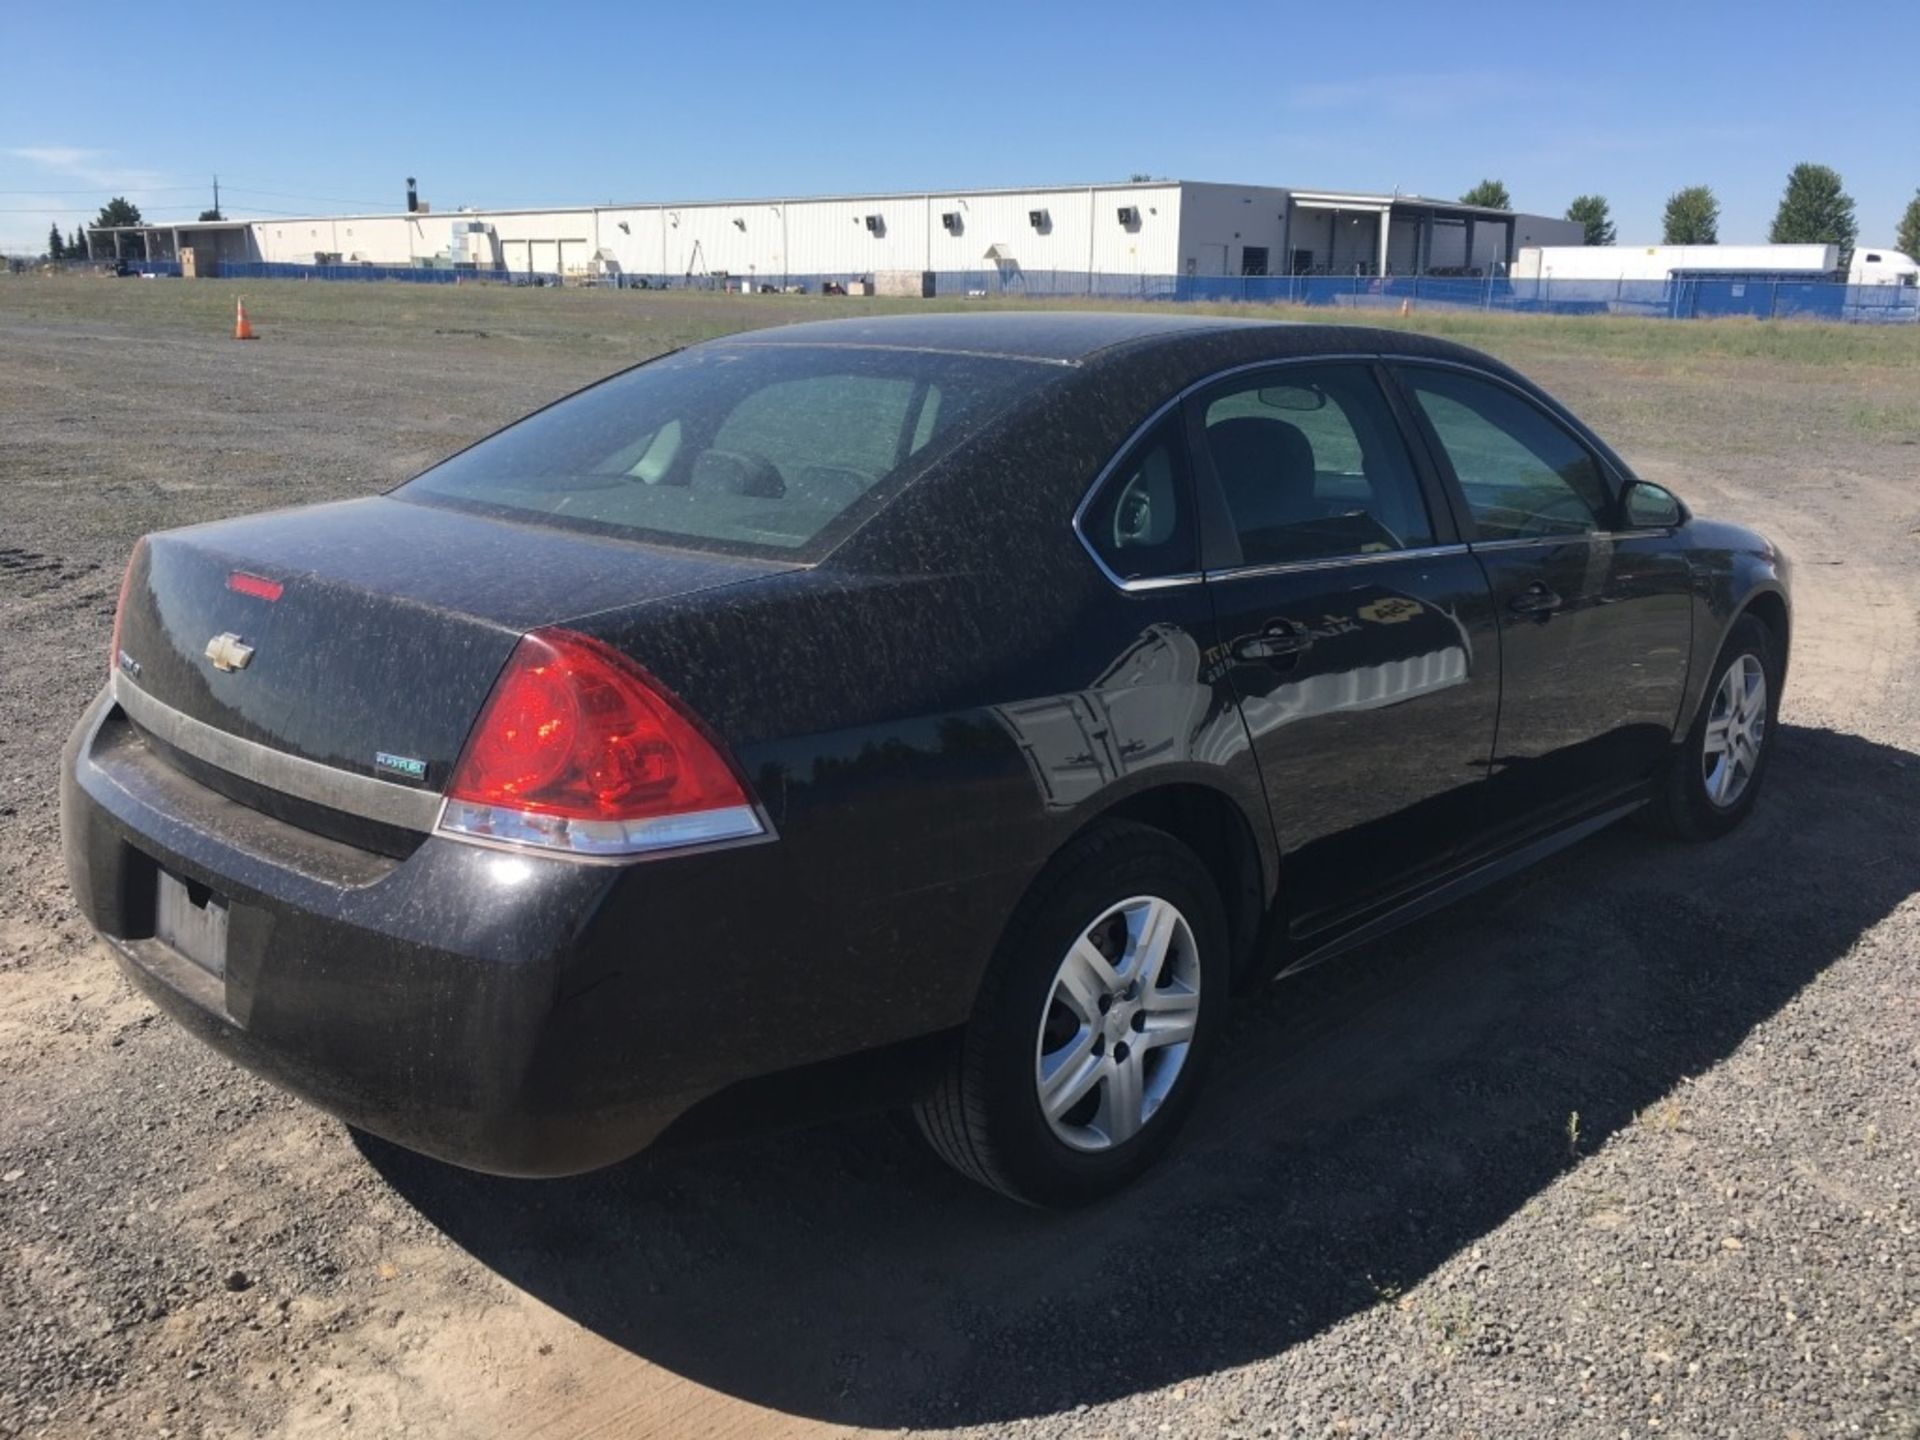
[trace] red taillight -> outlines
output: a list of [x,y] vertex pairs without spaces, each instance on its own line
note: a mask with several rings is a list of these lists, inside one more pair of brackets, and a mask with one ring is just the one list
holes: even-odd
[[734,767],[695,717],[635,663],[596,639],[554,628],[522,638],[487,701],[450,779],[442,828],[457,834],[594,854],[624,854],[763,834],[765,829]]
[[110,644],[109,667],[109,680],[117,673],[121,664],[121,641],[125,608],[133,574],[146,541],[144,535],[136,543],[129,557],[123,576],[115,609]]
[[268,578],[241,571],[232,571],[227,578],[227,588],[237,593],[271,602],[279,600],[283,592],[283,584]]

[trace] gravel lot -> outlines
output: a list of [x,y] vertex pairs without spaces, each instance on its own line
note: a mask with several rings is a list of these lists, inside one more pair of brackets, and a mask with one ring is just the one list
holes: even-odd
[[522,1183],[467,1175],[365,1140],[213,1058],[137,999],[91,942],[63,888],[54,781],[63,737],[101,677],[120,565],[144,529],[377,489],[564,389],[685,338],[820,310],[823,302],[282,284],[247,288],[258,344],[226,341],[233,291],[223,285],[25,278],[0,287],[0,1435],[698,1436],[971,1430],[1041,1436],[1920,1436],[1920,636],[1920,335],[1481,321],[1472,333],[1583,410],[1652,479],[1785,541],[1799,563],[1796,647],[1775,767],[1754,823],[1718,847],[1675,847],[1622,827],[1354,959],[1245,1005],[1190,1139],[1150,1181],[1097,1210],[1065,1218],[1018,1212],[966,1186],[885,1118],[635,1163],[572,1182]]

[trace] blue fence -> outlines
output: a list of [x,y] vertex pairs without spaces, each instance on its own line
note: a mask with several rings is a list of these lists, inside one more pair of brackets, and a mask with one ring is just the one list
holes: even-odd
[[[1457,276],[1176,276],[1009,268],[934,272],[934,294],[944,297],[976,296],[1294,305],[1355,310],[1450,309],[1574,315],[1609,314],[1662,318],[1745,317],[1875,323],[1912,323],[1920,319],[1920,290],[1905,286],[1850,286],[1821,280],[1732,275],[1649,281],[1596,281]],[[326,265],[227,261],[217,266],[220,278],[551,286],[563,284],[560,274],[418,266]],[[853,272],[718,277],[625,274],[599,283],[625,289],[791,288],[817,294],[831,286],[849,287],[867,277]],[[127,260],[128,269],[144,274],[178,276],[178,262]]]
[[[1567,315],[1614,314],[1663,318],[1745,317],[1910,323],[1920,318],[1920,290],[1901,286],[1849,286],[1832,282],[1758,277],[1638,281],[1562,281],[1460,276],[1178,276],[1008,269],[934,272],[934,293],[942,297],[979,296],[1257,304],[1396,311],[1402,308],[1494,310]],[[721,288],[746,283],[773,289],[796,287],[818,294],[826,283],[847,285],[863,277],[842,274],[730,277],[625,276],[624,285],[654,288]]]
[[363,264],[318,265],[290,263],[219,261],[219,279],[305,279],[331,281],[389,281],[430,284],[479,283],[542,286],[560,285],[561,277],[556,273],[460,270],[448,267],[367,265]]

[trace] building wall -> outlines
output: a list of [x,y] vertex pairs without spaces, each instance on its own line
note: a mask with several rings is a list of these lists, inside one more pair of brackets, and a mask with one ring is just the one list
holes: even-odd
[[1340,210],[1295,207],[1289,229],[1288,251],[1310,250],[1313,270],[1333,274],[1373,273],[1378,269],[1379,211],[1366,209]]
[[[987,252],[996,248],[1006,269],[1116,273],[1172,273],[1180,209],[1180,186],[1164,185],[1000,192],[938,192],[916,195],[608,208],[596,212],[598,247],[610,250],[627,272],[673,276],[722,272],[766,282],[793,276],[862,276],[885,270],[981,273],[998,268]],[[1133,230],[1121,225],[1117,213],[1125,206],[1140,211],[1140,222]],[[1045,212],[1045,225],[1036,228],[1030,217],[1033,211]],[[959,218],[951,232],[941,220],[949,212]],[[867,227],[869,215],[877,217],[878,231]]]
[[430,217],[435,223],[436,253],[446,251],[451,242],[450,222],[454,219],[483,221],[494,225],[500,259],[507,271],[546,274],[584,271],[595,251],[595,211],[585,209],[524,212],[501,212]]
[[[609,252],[627,273],[676,277],[719,273],[779,284],[789,277],[870,275],[881,270],[923,270],[972,276],[998,269],[1008,281],[1017,271],[1160,275],[1241,275],[1249,246],[1266,248],[1268,274],[1286,274],[1291,250],[1311,249],[1316,266],[1342,273],[1378,264],[1377,213],[1292,208],[1288,191],[1277,187],[1155,182],[1112,186],[516,211],[463,211],[415,215],[326,217],[253,221],[253,242],[262,260],[312,264],[316,253],[338,253],[347,263],[406,265],[450,254],[453,226],[475,221],[493,226],[496,256],[511,271],[582,273],[600,251]],[[1434,265],[1488,264],[1502,258],[1503,227],[1482,224],[1469,258],[1460,226],[1436,227]],[[1518,216],[1515,245],[1579,243],[1580,227],[1540,216]],[[1410,222],[1392,226],[1390,266],[1404,273],[1414,263]],[[1123,226],[1117,216],[1124,206],[1140,212],[1137,226]],[[951,233],[941,222],[945,212],[960,217]],[[1043,210],[1047,223],[1036,229],[1029,216]]]
[[270,262],[312,264],[317,253],[338,253],[344,261],[388,265],[409,265],[416,256],[438,254],[446,249],[448,231],[443,216],[355,216],[253,221],[253,242],[261,259]]
[[[1476,224],[1469,254],[1467,228],[1464,223],[1436,222],[1433,227],[1427,261],[1427,269],[1452,270],[1487,266],[1503,259],[1505,243],[1504,226]],[[1392,261],[1396,269],[1410,272],[1414,263],[1411,243],[1414,225],[1397,223],[1394,228],[1396,240]],[[1400,237],[1403,229],[1407,233],[1403,242]]]
[[161,254],[177,259],[176,239],[179,249],[194,249],[197,264],[203,267],[216,262],[245,262],[257,259],[251,229],[207,228],[183,223],[149,246],[150,258],[159,258]]
[[[1457,223],[1435,222],[1427,269],[1480,268],[1483,272],[1499,267],[1506,259],[1506,230],[1503,222],[1483,220],[1474,227],[1472,253],[1468,254],[1466,226]],[[1528,237],[1539,234],[1568,235],[1572,237],[1545,243],[1582,245],[1585,231],[1579,224],[1549,217],[1521,213],[1514,216],[1514,255],[1525,246],[1544,243]],[[1389,267],[1396,274],[1412,274],[1416,264],[1416,248],[1419,222],[1411,217],[1394,217],[1390,231]]]
[[1268,251],[1267,274],[1284,273],[1286,265],[1284,249],[1289,192],[1275,187],[1239,186],[1194,182],[1179,187],[1181,221],[1177,263],[1157,273],[1208,275],[1241,275],[1247,246],[1265,247]]
[[1585,245],[1585,229],[1580,223],[1553,217],[1521,213],[1515,215],[1515,253],[1523,246],[1580,245]]

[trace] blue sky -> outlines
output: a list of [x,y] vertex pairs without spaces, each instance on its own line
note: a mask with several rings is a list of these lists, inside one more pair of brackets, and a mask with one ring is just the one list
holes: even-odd
[[1623,242],[1657,242],[1663,199],[1682,184],[1710,183],[1722,201],[1722,240],[1762,241],[1789,167],[1802,159],[1834,165],[1858,203],[1863,241],[1886,243],[1920,180],[1920,102],[1912,8],[1760,3],[1585,6],[1439,3],[1314,6],[1109,3],[1094,5],[529,5],[477,0],[464,5],[139,5],[80,15],[70,6],[14,7],[0,48],[0,250],[38,251],[51,221],[67,227],[123,192],[151,218],[193,218],[217,170],[230,216],[398,208],[409,173],[437,208],[1102,181],[1142,172],[1182,178],[1455,195],[1485,175],[1505,179],[1520,208],[1559,215],[1573,195],[1594,190],[1610,198]]

